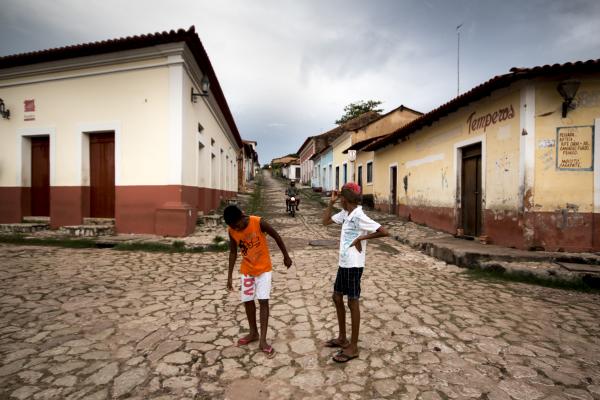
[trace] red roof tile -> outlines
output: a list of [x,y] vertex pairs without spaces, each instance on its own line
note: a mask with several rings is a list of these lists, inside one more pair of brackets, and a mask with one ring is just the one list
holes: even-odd
[[414,120],[393,132],[385,136],[363,148],[364,151],[373,151],[395,143],[403,137],[424,127],[432,125],[434,122],[464,106],[488,96],[493,91],[506,87],[515,82],[520,80],[555,75],[579,73],[600,72],[600,59],[595,60],[581,61],[571,63],[547,65],[530,68],[518,68],[514,67],[510,69],[510,73],[497,76],[478,86]]

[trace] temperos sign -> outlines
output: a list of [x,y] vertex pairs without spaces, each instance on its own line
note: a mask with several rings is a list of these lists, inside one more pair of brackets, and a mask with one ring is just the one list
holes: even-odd
[[514,118],[515,114],[512,104],[508,106],[500,109],[496,111],[479,116],[476,116],[476,111],[470,114],[467,120],[468,129],[468,133],[470,134],[475,131],[481,129],[485,132],[488,127],[497,123]]

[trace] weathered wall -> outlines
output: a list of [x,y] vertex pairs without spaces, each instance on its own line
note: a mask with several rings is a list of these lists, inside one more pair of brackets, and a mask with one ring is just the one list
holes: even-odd
[[482,142],[482,180],[484,209],[492,212],[484,216],[485,220],[501,215],[507,219],[511,213],[517,214],[519,201],[519,116],[520,94],[519,87],[500,91],[482,101],[451,114],[431,126],[410,135],[407,140],[375,152],[374,163],[374,180],[373,191],[378,207],[386,210],[390,203],[390,166],[398,166],[397,189],[398,213],[409,219],[454,233],[457,226],[457,198],[460,168],[459,148],[478,142]]
[[561,111],[562,99],[557,91],[558,80],[542,81],[536,85],[536,150],[535,187],[526,206],[534,215],[535,232],[533,241],[534,245],[548,249],[581,249],[600,248],[600,227],[596,213],[600,212],[594,198],[594,191],[598,189],[600,171],[594,167],[594,150],[600,145],[594,142],[593,136],[598,134],[597,120],[600,116],[600,77],[580,77],[581,84],[576,97],[576,108],[569,111],[566,118],[562,118]]
[[[374,152],[366,152],[359,151],[357,154],[355,165],[357,181],[358,181],[358,166],[362,166],[362,195],[368,195],[373,194],[373,182],[370,183],[367,182],[367,162],[374,160]],[[374,175],[374,169],[373,172],[373,181],[377,178]]]
[[[343,164],[347,162],[348,168],[348,181],[351,175],[350,170],[350,163],[348,160],[348,154],[344,154],[343,151],[349,147],[352,143],[352,137],[350,132],[347,132],[335,140],[332,145],[332,185],[334,189],[340,189],[344,183],[343,178]],[[339,187],[335,187],[336,183],[335,172],[337,167],[339,167]]]

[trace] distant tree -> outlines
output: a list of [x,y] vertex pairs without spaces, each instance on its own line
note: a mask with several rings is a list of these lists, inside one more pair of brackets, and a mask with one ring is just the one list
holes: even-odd
[[340,125],[366,112],[371,111],[376,111],[379,115],[383,110],[377,107],[383,103],[381,101],[377,101],[371,100],[365,101],[361,100],[356,102],[351,103],[344,107],[344,115],[338,120],[334,122],[339,125]]

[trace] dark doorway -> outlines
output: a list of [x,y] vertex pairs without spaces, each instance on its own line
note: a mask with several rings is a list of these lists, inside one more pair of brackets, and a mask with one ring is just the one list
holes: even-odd
[[391,166],[390,169],[390,208],[389,212],[392,214],[397,214],[397,197],[398,199],[397,192],[397,166]]
[[335,190],[339,190],[340,186],[339,166],[336,166],[335,171]]
[[360,187],[362,188],[363,184],[362,183],[362,165],[360,165],[359,167],[358,165],[357,180],[359,182],[357,182]]
[[115,200],[115,177],[114,154],[114,132],[100,133],[90,134],[90,216],[96,218],[114,218]]
[[462,149],[461,198],[461,207],[462,225],[465,235],[472,236],[479,236],[481,233],[482,212],[481,165],[481,142]]
[[50,216],[50,170],[49,147],[49,136],[31,137],[31,216]]

